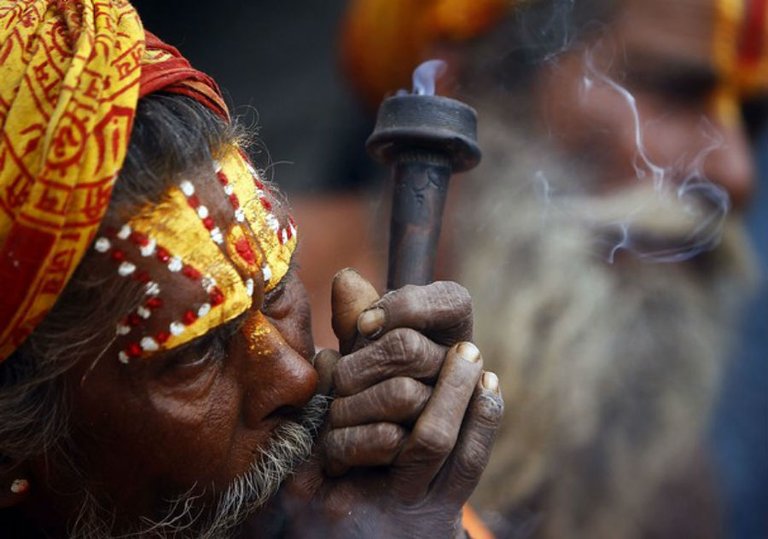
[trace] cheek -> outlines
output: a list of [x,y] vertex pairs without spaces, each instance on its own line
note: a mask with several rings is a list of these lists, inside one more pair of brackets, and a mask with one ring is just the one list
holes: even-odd
[[[158,459],[158,469],[166,472],[183,486],[195,483],[226,482],[240,471],[228,469],[231,464],[232,441],[239,425],[239,415],[241,396],[240,387],[228,376],[222,375],[205,390],[198,393],[192,393],[178,388],[162,389],[151,392],[152,415],[148,425],[147,440],[155,451],[147,457]],[[158,452],[164,453],[159,459]]]
[[97,485],[97,489],[107,489],[111,497],[126,507],[149,505],[160,499],[174,496],[196,485],[225,484],[248,467],[249,463],[233,457],[233,442],[238,430],[241,393],[233,376],[221,374],[212,381],[200,385],[171,386],[147,380],[140,387],[124,388],[117,386],[108,391],[86,392],[99,389],[87,386],[81,390],[86,393],[77,398],[73,415],[80,418],[75,442],[84,455],[85,475]]

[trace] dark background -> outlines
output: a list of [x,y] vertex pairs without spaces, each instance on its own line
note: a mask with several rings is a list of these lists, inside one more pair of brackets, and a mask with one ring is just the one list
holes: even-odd
[[354,187],[364,187],[372,166],[364,152],[364,143],[373,126],[338,74],[337,48],[338,22],[346,4],[346,0],[217,0],[204,2],[197,0],[135,0],[134,4],[147,28],[165,41],[179,48],[195,67],[211,75],[220,85],[234,114],[240,115],[249,127],[258,126],[258,133],[267,150],[250,149],[257,163],[267,169],[282,188],[290,193],[324,191]]

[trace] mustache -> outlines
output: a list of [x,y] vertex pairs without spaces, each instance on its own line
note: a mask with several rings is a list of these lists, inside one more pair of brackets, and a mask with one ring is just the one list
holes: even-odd
[[292,475],[299,465],[310,458],[320,431],[324,423],[332,397],[316,394],[295,418],[287,419],[276,428],[266,446],[260,449],[248,471],[235,479],[216,499],[210,506],[199,502],[206,496],[206,491],[200,492],[195,485],[175,499],[169,501],[164,517],[155,520],[144,517],[133,530],[114,533],[115,511],[108,511],[94,495],[86,492],[80,513],[69,535],[70,539],[144,538],[151,537],[162,538],[173,537],[179,539],[222,539],[232,537],[240,525],[253,513],[265,505],[277,492],[285,480]]
[[684,189],[680,186],[677,193],[661,192],[648,186],[640,186],[611,193],[592,195],[552,197],[547,200],[544,208],[548,219],[560,224],[569,222],[583,226],[594,240],[597,254],[612,263],[614,254],[620,251],[627,251],[635,257],[648,262],[663,263],[683,262],[716,249],[720,244],[728,220],[729,204],[727,196],[708,183],[691,181]]
[[290,420],[278,426],[267,448],[259,451],[259,455],[248,472],[237,478],[220,497],[215,515],[208,526],[210,533],[194,535],[203,539],[213,539],[226,536],[222,533],[234,530],[251,514],[266,504],[277,492],[284,481],[293,474],[297,467],[310,458],[316,440],[325,420],[331,399],[323,395],[315,395],[304,408],[297,420]]

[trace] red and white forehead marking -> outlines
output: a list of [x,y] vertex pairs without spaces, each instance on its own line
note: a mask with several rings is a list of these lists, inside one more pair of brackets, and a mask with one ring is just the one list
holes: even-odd
[[[121,277],[140,281],[145,287],[146,299],[134,312],[128,313],[116,328],[117,335],[128,342],[119,353],[120,361],[125,362],[162,349],[172,336],[181,336],[191,325],[208,316],[228,300],[212,275],[206,274],[175,253],[172,245],[161,245],[158,239],[132,229],[131,225],[125,224],[119,230],[109,231],[94,242],[94,250],[110,256],[116,265],[116,272]],[[218,185],[227,202],[218,204],[215,212],[206,204],[199,187],[189,180],[182,180],[177,187],[187,204],[174,204],[171,215],[177,216],[180,230],[171,235],[165,234],[166,241],[182,238],[190,228],[198,229],[197,220],[208,233],[212,244],[193,246],[196,252],[213,249],[212,255],[235,262],[234,256],[243,259],[238,272],[248,298],[253,296],[256,286],[254,279],[256,275],[268,286],[274,274],[267,257],[253,251],[261,249],[254,227],[260,227],[261,233],[274,234],[272,245],[284,245],[296,235],[296,227],[290,216],[285,227],[272,211],[271,195],[254,170],[242,157],[225,171],[219,163],[213,163]],[[159,282],[177,274],[200,287],[203,299],[187,307],[181,316],[171,319],[163,297],[164,292]],[[260,206],[255,222],[250,222],[233,185],[227,175],[229,170],[239,182],[244,182],[248,175],[255,202]],[[147,271],[138,268],[137,262],[142,259],[160,263],[168,274],[163,278],[152,278]],[[149,323],[155,317],[169,319],[168,323]],[[148,332],[148,326],[159,324],[165,327]],[[205,185],[205,196],[212,196],[209,185]],[[244,183],[240,183],[241,194],[248,191]],[[210,330],[214,326],[219,317],[211,320]],[[242,164],[247,166],[249,174],[243,175],[244,170]],[[190,338],[200,334],[199,326]],[[239,233],[226,239],[238,228]],[[232,212],[226,217],[226,207]]]
[[[143,329],[154,313],[165,307],[160,284],[152,279],[148,271],[138,269],[136,264],[128,259],[136,254],[144,258],[152,257],[165,266],[166,270],[172,274],[178,274],[195,283],[206,293],[207,299],[187,308],[181,317],[170,322],[167,327],[159,330],[150,335],[145,333],[140,339],[129,343],[118,353],[120,361],[126,363],[132,358],[140,357],[146,353],[158,351],[168,340],[171,335],[181,335],[193,322],[210,314],[211,310],[223,304],[225,299],[224,295],[213,276],[204,274],[175,255],[167,248],[158,244],[154,239],[132,230],[129,225],[123,225],[112,239],[105,236],[99,237],[93,245],[96,251],[109,256],[117,265],[117,273],[120,277],[133,279],[143,284],[146,298],[140,307],[128,314],[116,327],[117,336],[126,336]],[[253,295],[255,284],[250,277],[245,284],[249,295]]]

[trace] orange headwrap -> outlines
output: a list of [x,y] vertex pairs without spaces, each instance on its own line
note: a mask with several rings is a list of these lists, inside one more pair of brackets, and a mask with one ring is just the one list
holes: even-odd
[[743,99],[768,91],[768,0],[717,0],[715,24],[713,39],[713,56],[722,82],[715,98],[716,112],[721,121],[728,123],[738,123],[741,117],[740,106]]
[[497,23],[516,0],[352,0],[344,24],[342,38],[342,59],[344,67],[359,92],[369,103],[376,104],[387,94],[400,88],[407,87],[413,70],[418,64],[427,59],[430,47],[438,41],[461,41],[471,39],[487,31]]
[[[0,0],[0,282],[4,286],[0,302],[0,361],[6,359],[47,315],[91,243],[109,204],[112,187],[125,159],[138,98],[158,90],[190,96],[228,120],[228,111],[214,80],[192,68],[177,50],[144,31],[135,9],[125,0]],[[286,271],[295,242],[293,225],[281,225],[267,210],[246,208],[242,218],[257,235],[264,262],[248,271],[271,272],[273,285]],[[238,192],[245,201],[259,193],[266,198],[241,154],[237,153],[225,172],[232,176],[235,191],[248,180],[251,186]],[[229,318],[251,305],[242,283],[233,282],[226,304],[233,303],[226,313]],[[167,346],[177,345],[206,331],[211,323],[199,324]]]

